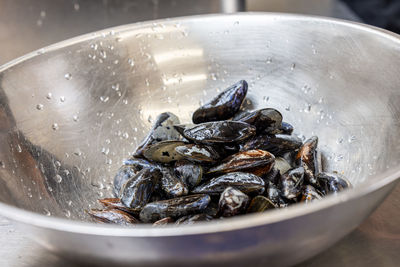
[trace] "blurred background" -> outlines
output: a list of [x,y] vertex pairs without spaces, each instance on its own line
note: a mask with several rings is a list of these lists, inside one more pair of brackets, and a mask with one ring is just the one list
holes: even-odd
[[318,15],[340,18],[372,24],[396,32],[400,32],[400,0],[251,0],[33,0],[0,0],[0,65],[22,55],[53,43],[75,36],[113,26],[147,20],[170,17],[212,13],[228,13],[242,11],[258,11],[285,12]]

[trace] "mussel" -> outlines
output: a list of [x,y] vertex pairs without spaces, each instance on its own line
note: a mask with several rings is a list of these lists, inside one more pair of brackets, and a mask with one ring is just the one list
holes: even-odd
[[124,166],[120,167],[116,174],[114,178],[113,185],[113,191],[115,196],[117,197],[121,197],[122,190],[121,190],[127,181],[134,176],[140,171],[137,167],[128,165],[122,165]]
[[162,175],[160,181],[161,187],[164,193],[171,197],[177,197],[185,195],[187,195],[189,191],[186,185],[176,176],[174,171],[172,167],[160,167],[161,175]]
[[285,198],[289,199],[293,199],[300,195],[301,191],[301,187],[303,183],[304,179],[304,170],[303,166],[298,168],[289,170],[281,176],[281,188],[282,194]]
[[187,215],[182,217],[178,219],[175,223],[177,225],[190,225],[198,222],[207,221],[211,221],[213,218],[211,216],[204,213],[201,214],[189,215]]
[[149,133],[137,148],[133,156],[141,157],[145,149],[150,145],[160,141],[169,140],[179,140],[180,135],[173,126],[180,123],[178,117],[174,114],[170,112],[164,112],[157,116],[157,117]]
[[200,213],[206,208],[210,201],[210,197],[206,194],[198,194],[194,195],[190,195],[171,199],[149,203],[145,206],[140,213],[140,217],[141,221],[146,222],[154,222],[163,218],[168,217],[175,218],[187,215],[189,214]]
[[349,180],[348,180],[343,176],[337,173],[332,173],[320,172],[317,177],[321,185],[322,190],[327,194],[332,193],[336,193],[343,190],[347,188],[351,188],[352,186]]
[[193,123],[197,123],[196,124],[205,122],[214,121],[225,120],[230,118],[239,110],[242,103],[247,93],[248,86],[247,81],[241,80],[225,90],[212,100],[201,107],[194,112],[192,118]]
[[302,143],[300,138],[294,136],[281,134],[275,135],[259,135],[252,138],[245,142],[241,149],[241,151],[256,149],[260,149],[265,150],[277,156],[281,156],[287,152],[290,152],[297,149],[301,147]]
[[183,156],[175,151],[175,148],[184,145],[185,143],[181,141],[172,140],[168,140],[166,141],[162,141],[148,146],[143,150],[143,154],[147,159],[162,163],[168,163],[179,160],[183,158]]
[[254,197],[251,201],[247,210],[247,213],[250,213],[263,212],[270,209],[275,209],[276,207],[274,203],[269,199],[263,196],[259,195],[259,196]]
[[301,194],[301,202],[303,202],[308,203],[313,201],[322,199],[322,194],[316,190],[313,186],[309,185],[305,185],[307,186],[303,186]]
[[264,132],[265,133],[269,133],[274,132],[282,127],[282,115],[278,110],[271,108],[266,108],[264,109],[257,110],[241,118],[240,119],[239,121],[245,122],[252,125],[256,127],[258,133]]
[[182,135],[187,139],[192,141],[196,143],[202,143],[206,144],[215,143],[226,143],[239,142],[244,140],[250,137],[256,133],[256,128],[246,123],[237,121],[216,121],[214,122],[208,122],[199,124],[191,127],[187,127],[182,131]]
[[227,173],[231,172],[244,171],[255,174],[260,176],[269,172],[274,165],[275,159],[274,155],[266,151],[260,150],[249,150],[247,151],[239,152],[223,160],[222,163],[216,166],[209,169],[208,174],[216,174]]
[[212,147],[208,145],[200,144],[186,144],[175,147],[175,151],[184,158],[191,161],[202,163],[212,163],[217,161],[220,157],[219,153]]
[[149,200],[154,190],[156,185],[159,181],[161,175],[158,170],[143,169],[128,180],[125,184],[122,190],[121,197],[121,201],[125,206],[133,209],[140,210]]
[[177,176],[189,190],[196,186],[201,182],[203,175],[203,168],[201,165],[185,160],[180,160],[175,163],[174,171]]
[[224,217],[229,217],[234,216],[238,214],[243,213],[246,209],[249,202],[249,197],[245,194],[238,190],[232,187],[227,187],[221,194],[219,201],[219,214]]
[[88,213],[90,216],[99,222],[106,223],[110,223],[117,224],[123,226],[132,226],[140,222],[134,217],[128,213],[119,209],[104,209],[106,210],[91,209]]
[[304,169],[305,178],[310,184],[318,186],[320,186],[316,177],[317,173],[315,171],[319,169],[318,164],[318,162],[316,153],[316,149],[318,144],[318,138],[317,136],[313,136],[304,142],[304,143],[299,150],[296,156],[296,160],[299,161],[301,165]]
[[202,193],[214,195],[222,193],[227,187],[233,187],[245,193],[263,193],[265,184],[263,180],[260,177],[253,174],[242,172],[232,172],[227,174],[216,177],[196,187],[191,191],[194,193]]

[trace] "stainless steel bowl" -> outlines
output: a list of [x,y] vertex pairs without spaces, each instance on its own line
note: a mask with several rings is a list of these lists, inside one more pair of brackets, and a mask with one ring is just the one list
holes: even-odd
[[[392,33],[364,25],[324,18],[278,14],[259,13],[255,14],[211,15],[162,20],[123,26],[74,38],[40,50],[0,67],[0,143],[0,214],[13,219],[37,241],[54,252],[76,259],[99,263],[112,262],[136,264],[189,264],[193,265],[225,263],[235,264],[252,263],[285,266],[305,260],[330,246],[355,228],[376,208],[395,185],[400,174],[400,124],[400,89],[400,37]],[[324,156],[324,169],[341,171],[355,184],[353,189],[308,205],[296,205],[287,209],[179,228],[172,227],[156,228],[141,226],[131,229],[88,223],[84,210],[96,205],[96,198],[109,196],[113,174],[145,134],[157,114],[168,110],[180,115],[182,121],[189,121],[191,112],[202,102],[239,79],[246,79],[250,85],[246,108],[272,107],[282,110],[285,120],[293,124],[299,136],[319,135]]]

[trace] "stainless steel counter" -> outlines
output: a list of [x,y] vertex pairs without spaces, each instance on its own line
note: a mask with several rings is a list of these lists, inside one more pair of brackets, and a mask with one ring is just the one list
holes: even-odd
[[[400,259],[400,186],[400,184],[385,201],[365,222],[349,235],[332,247],[319,255],[297,266],[298,267],[329,267],[333,266],[350,267],[366,266],[383,267],[397,267]],[[44,266],[55,267],[62,267],[71,266],[72,263],[48,252],[33,241],[26,238],[24,234],[16,229],[11,222],[4,218],[0,218],[0,266],[19,267],[40,267]]]

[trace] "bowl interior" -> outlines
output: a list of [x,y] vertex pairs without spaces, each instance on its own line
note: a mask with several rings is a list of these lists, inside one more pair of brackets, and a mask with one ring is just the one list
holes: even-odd
[[1,129],[0,172],[0,200],[5,203],[43,214],[82,220],[86,220],[84,210],[96,204],[96,198],[111,196],[112,179],[117,169],[146,134],[156,116],[161,112],[170,111],[180,116],[181,122],[190,122],[191,114],[199,105],[238,80],[245,79],[249,84],[248,99],[244,105],[245,110],[272,107],[282,111],[285,120],[295,126],[295,133],[303,138],[319,135],[325,170],[342,172],[356,187],[398,164],[400,153],[399,131],[400,71],[400,42],[396,37],[368,28],[341,22],[309,17],[259,14],[247,15],[197,17],[123,26],[70,40],[39,51],[1,69],[0,74],[0,125]]

